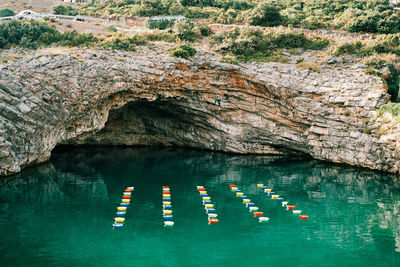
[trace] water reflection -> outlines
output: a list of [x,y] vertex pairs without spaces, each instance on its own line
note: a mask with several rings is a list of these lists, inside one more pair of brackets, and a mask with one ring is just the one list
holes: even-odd
[[[184,184],[182,179],[191,184],[204,184],[215,189],[214,194],[225,192],[227,183],[236,183],[242,186],[246,193],[256,199],[271,216],[282,216],[282,210],[275,207],[260,193],[255,184],[261,182],[275,190],[305,211],[312,219],[305,230],[314,245],[327,246],[352,250],[356,247],[361,251],[388,258],[390,262],[398,262],[400,247],[400,184],[396,176],[379,173],[367,170],[323,163],[318,161],[296,161],[286,158],[259,156],[245,156],[177,149],[139,148],[99,148],[76,148],[55,153],[50,162],[28,169],[19,174],[0,180],[0,231],[7,231],[8,222],[18,223],[27,219],[39,222],[24,229],[16,227],[12,229],[21,244],[28,232],[39,233],[40,219],[34,219],[39,215],[56,222],[58,217],[74,216],[81,219],[82,214],[94,221],[98,216],[109,217],[109,210],[114,208],[112,202],[119,197],[122,188],[132,183],[136,186],[154,184],[155,188],[166,179],[173,184],[183,183],[184,190],[191,185]],[[9,246],[4,241],[12,242],[13,238],[3,236],[0,250],[8,250]],[[146,209],[151,210],[159,203],[145,202]],[[219,205],[229,205],[229,196],[219,201]],[[75,230],[68,233],[79,235],[81,230],[77,225]],[[143,199],[151,193],[143,192]],[[290,219],[288,225],[296,221]],[[99,221],[95,227],[104,223]],[[286,216],[281,220],[289,221]],[[70,214],[63,214],[64,209]],[[57,214],[54,218],[50,214]]]

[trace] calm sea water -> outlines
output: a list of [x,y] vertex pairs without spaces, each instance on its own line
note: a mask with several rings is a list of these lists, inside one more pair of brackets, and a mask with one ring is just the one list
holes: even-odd
[[[400,266],[400,182],[397,177],[365,170],[311,161],[295,161],[291,159],[254,156],[244,156],[179,149],[137,148],[76,148],[55,153],[51,161],[39,166],[30,168],[15,176],[0,179],[0,266]],[[227,186],[232,183],[237,184],[270,219],[268,223],[260,224],[234,195]],[[128,209],[124,229],[112,229],[112,222],[123,191],[126,186],[135,186],[132,203]],[[302,221],[269,198],[257,188],[257,183],[264,183],[308,215],[310,219]],[[161,197],[162,185],[169,185],[171,189],[175,226],[171,228],[163,228]],[[204,185],[215,204],[220,222],[215,225],[207,225],[208,221],[195,185]]]

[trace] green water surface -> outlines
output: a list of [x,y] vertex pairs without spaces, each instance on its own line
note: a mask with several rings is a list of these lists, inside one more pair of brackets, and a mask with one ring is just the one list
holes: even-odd
[[[25,170],[19,174],[0,179],[0,266],[400,266],[400,183],[395,176],[360,169],[322,163],[317,161],[253,156],[245,156],[180,149],[138,148],[89,148],[65,149],[54,154],[51,161]],[[113,229],[112,222],[123,191],[126,186],[135,186],[132,202],[127,212],[124,229]],[[268,223],[260,224],[229,189],[228,184],[238,184],[243,191],[270,219]],[[311,217],[303,221],[283,208],[280,203],[269,198],[257,188],[257,183],[264,183]],[[171,228],[163,228],[161,189],[162,185],[170,185],[175,226]],[[220,222],[210,226],[195,185],[204,185],[215,206]]]

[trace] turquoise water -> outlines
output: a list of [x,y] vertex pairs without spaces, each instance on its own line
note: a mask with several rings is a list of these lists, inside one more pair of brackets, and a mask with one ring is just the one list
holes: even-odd
[[[77,148],[55,153],[51,161],[36,167],[30,168],[17,175],[0,179],[0,266],[247,266],[400,266],[400,183],[397,177],[365,170],[307,160],[301,161],[288,158],[277,158],[254,156],[244,156],[178,149],[140,148]],[[135,187],[132,204],[127,210],[125,228],[112,230],[112,222],[124,188],[131,185]],[[232,183],[237,184],[270,219],[268,223],[260,224],[234,195],[227,186]],[[280,204],[268,198],[257,187],[257,183],[264,183],[311,217],[303,221],[282,208]],[[175,227],[163,228],[161,194],[163,185],[169,185],[171,189]],[[195,185],[204,185],[216,206],[220,222],[210,226]]]

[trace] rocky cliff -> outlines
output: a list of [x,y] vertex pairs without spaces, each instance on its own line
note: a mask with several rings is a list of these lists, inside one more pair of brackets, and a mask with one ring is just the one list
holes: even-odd
[[399,134],[391,132],[391,137],[365,133],[370,119],[380,105],[387,103],[389,99],[384,83],[380,79],[364,74],[363,69],[358,67],[323,65],[320,72],[300,69],[294,64],[268,63],[254,63],[234,65],[219,62],[216,58],[201,52],[189,60],[170,57],[165,53],[144,49],[137,53],[101,50],[64,50],[56,53],[53,49],[42,50],[0,66],[0,175],[6,175],[20,171],[25,166],[49,159],[52,149],[58,144],[156,145],[171,146],[180,146],[239,153],[281,154],[292,153],[308,155],[317,159],[366,167],[395,173],[399,173],[400,153]]

